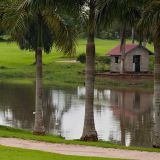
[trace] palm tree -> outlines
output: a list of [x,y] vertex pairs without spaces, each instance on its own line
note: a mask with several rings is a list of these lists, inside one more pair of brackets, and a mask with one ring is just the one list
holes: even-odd
[[[36,110],[35,119],[34,134],[38,134],[42,135],[45,134],[45,131],[43,123],[43,114],[42,110],[43,102],[43,89],[42,80],[43,76],[42,55],[43,50],[49,53],[54,43],[56,49],[67,53],[71,53],[75,51],[75,33],[71,27],[64,21],[58,13],[57,5],[62,4],[62,0],[61,1],[45,0],[41,1],[35,0],[18,0],[16,1],[11,1],[7,7],[6,6],[5,12],[3,16],[3,23],[5,27],[9,32],[14,40],[18,42],[19,45],[25,49],[31,49],[35,51],[36,59],[36,89],[35,112]],[[71,0],[66,0],[67,3],[71,2]]]
[[160,107],[160,15],[160,1],[158,0],[149,0],[144,9],[144,11],[141,19],[139,23],[141,28],[145,29],[145,32],[150,31],[152,34],[154,47],[155,53],[155,57],[154,74],[154,113],[155,113],[153,133],[153,147],[155,147],[160,148],[160,109],[159,105]]
[[95,42],[94,37],[95,39],[96,18],[96,0],[89,0],[87,4],[88,4],[89,10],[88,30],[88,39],[86,49],[86,70],[85,85],[86,89],[85,102],[85,116],[83,132],[81,139],[81,140],[86,141],[97,141],[98,139],[97,133],[95,128],[94,117],[94,107],[93,109],[94,103],[94,90],[95,72]]
[[112,20],[117,20],[120,24],[121,28],[120,35],[120,51],[122,56],[121,57],[121,62],[120,73],[123,74],[124,72],[125,51],[126,39],[126,31],[127,27],[129,27],[133,28],[138,20],[140,19],[141,12],[140,7],[141,1],[137,0],[132,1],[128,0],[99,0],[99,7],[100,11],[99,16],[99,22],[104,25],[108,25],[112,23],[114,21]]

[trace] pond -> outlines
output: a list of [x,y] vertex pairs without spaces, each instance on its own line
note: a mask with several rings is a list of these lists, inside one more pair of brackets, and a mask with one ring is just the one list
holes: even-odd
[[[101,89],[95,89],[94,113],[96,130],[100,139],[128,146],[137,146],[150,147],[152,138],[153,110],[153,93],[151,92],[129,90]],[[63,89],[57,88],[53,86],[46,86],[44,89],[44,99],[43,110],[45,126],[47,133],[53,134],[60,135],[68,139],[79,139],[82,134],[84,121],[85,107],[85,87],[78,87],[74,89]],[[0,125],[5,125],[20,128],[32,130],[34,125],[34,114],[35,110],[34,106],[35,90],[34,92],[35,86],[33,85],[11,84],[0,83]]]

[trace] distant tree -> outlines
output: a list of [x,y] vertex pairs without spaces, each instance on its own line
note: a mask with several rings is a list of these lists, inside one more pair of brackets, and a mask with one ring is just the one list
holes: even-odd
[[127,27],[134,27],[140,18],[141,16],[141,1],[139,0],[129,1],[131,0],[99,0],[99,5],[100,12],[98,17],[100,24],[106,25],[110,25],[116,19],[119,23],[121,27],[120,36],[120,51],[122,55],[121,58],[121,62],[120,73],[123,74],[124,72],[125,51],[126,39],[126,31]]

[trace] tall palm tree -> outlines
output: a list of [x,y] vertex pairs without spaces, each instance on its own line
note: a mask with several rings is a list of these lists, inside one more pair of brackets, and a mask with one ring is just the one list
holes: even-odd
[[[42,81],[43,75],[42,54],[43,50],[49,53],[54,43],[56,49],[67,53],[71,53],[75,51],[75,33],[72,26],[71,28],[61,17],[58,12],[57,7],[61,4],[62,0],[57,2],[56,0],[18,0],[16,1],[11,1],[7,7],[6,6],[5,12],[3,16],[3,23],[13,38],[13,39],[17,41],[19,45],[26,49],[31,49],[35,51],[36,59],[36,89],[35,112],[36,110],[35,119],[34,134],[38,134],[42,135],[45,134],[45,131],[43,123],[43,114],[42,110],[43,102],[43,88]],[[67,5],[71,0],[63,0],[63,2],[66,1]],[[31,33],[32,30],[32,35]]]
[[141,12],[140,7],[141,1],[137,0],[132,1],[128,0],[99,0],[99,10],[100,8],[99,19],[100,23],[104,25],[108,25],[114,21],[112,20],[117,20],[120,24],[121,28],[120,35],[120,51],[122,56],[121,57],[121,62],[120,73],[123,74],[124,72],[125,51],[126,39],[126,31],[127,27],[134,27],[136,23],[140,18]]
[[88,141],[97,141],[98,139],[97,133],[95,128],[94,115],[94,90],[95,72],[95,42],[94,37],[95,39],[96,18],[96,0],[89,0],[87,2],[89,10],[88,29],[88,37],[86,49],[86,70],[85,85],[86,89],[85,102],[85,116],[83,132],[81,139],[81,140]]
[[154,113],[155,113],[153,133],[153,146],[159,148],[160,148],[160,106],[159,108],[160,104],[160,0],[148,0],[148,3],[146,3],[142,17],[139,23],[140,24],[139,26],[146,30],[145,31],[145,32],[149,31],[152,33],[154,48],[155,52],[155,56],[154,75]]

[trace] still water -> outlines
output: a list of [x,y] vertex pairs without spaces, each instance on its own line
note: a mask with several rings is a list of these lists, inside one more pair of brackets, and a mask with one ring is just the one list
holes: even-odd
[[[133,91],[105,89],[95,89],[94,113],[95,119],[95,123],[96,129],[98,133],[99,139],[110,141],[128,146],[142,146],[149,147],[151,146],[152,126],[153,117],[152,108],[153,95],[151,92],[137,91]],[[85,87],[78,87],[75,89],[62,89],[51,87],[44,87],[44,99],[43,110],[46,131],[51,134],[61,135],[67,139],[79,139],[81,136],[83,130],[85,106]],[[4,84],[0,84],[0,125],[4,125],[26,129],[32,130],[34,123],[34,100],[35,96],[34,85],[30,85],[6,84],[2,83]]]

